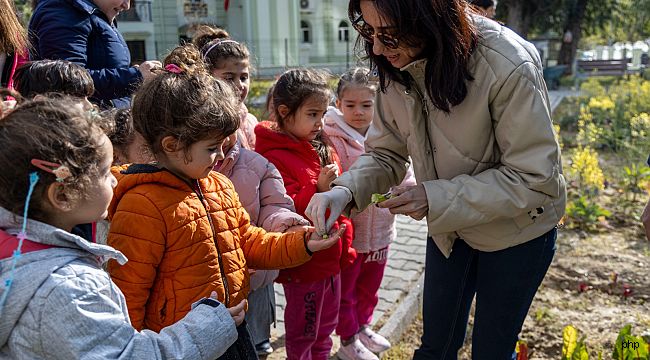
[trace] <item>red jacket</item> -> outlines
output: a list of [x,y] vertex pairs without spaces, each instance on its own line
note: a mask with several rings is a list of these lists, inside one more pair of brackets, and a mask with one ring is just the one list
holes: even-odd
[[[319,157],[315,150],[309,142],[296,140],[281,132],[274,129],[274,123],[265,121],[258,124],[255,129],[256,141],[255,150],[274,164],[281,173],[287,193],[293,200],[298,214],[305,216],[305,210],[312,197],[317,191],[317,180],[321,169]],[[338,244],[328,249],[315,253],[310,261],[297,267],[280,270],[280,274],[276,281],[281,283],[318,281],[339,273],[342,268],[352,263],[357,255],[351,245],[353,238],[353,230],[351,220],[341,215],[333,227],[337,228],[344,223],[347,227]],[[335,151],[332,146],[332,154],[341,174],[341,166]]]

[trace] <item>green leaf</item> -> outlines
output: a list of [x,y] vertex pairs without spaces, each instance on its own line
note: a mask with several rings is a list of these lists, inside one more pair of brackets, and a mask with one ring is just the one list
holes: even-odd
[[573,360],[573,354],[575,351],[577,346],[578,336],[578,330],[571,325],[567,325],[563,330],[563,339],[562,356],[562,360]]
[[589,359],[589,355],[587,347],[585,343],[584,342],[584,338],[583,338],[576,344],[576,349],[573,354],[571,358],[571,360],[587,360]]
[[391,197],[390,194],[385,194],[375,193],[371,195],[371,201],[374,205],[375,204],[388,200]]
[[628,324],[621,329],[616,340],[614,350],[612,354],[613,359],[618,360],[626,360],[625,355],[623,349],[623,343],[627,337],[631,335],[631,324]]

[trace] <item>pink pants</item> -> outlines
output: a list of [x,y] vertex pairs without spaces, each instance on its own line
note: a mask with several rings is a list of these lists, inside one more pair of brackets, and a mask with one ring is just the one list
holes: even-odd
[[340,300],[340,274],[319,281],[306,283],[293,283],[283,284],[286,301],[284,316],[285,322],[286,346],[287,360],[328,360],[332,345],[330,335],[337,326]]
[[335,332],[343,339],[346,340],[354,336],[359,330],[363,326],[370,324],[373,312],[378,302],[378,293],[382,280],[387,261],[387,257],[388,247],[379,250],[367,253],[358,253],[355,262],[350,266],[341,272],[341,301],[339,315],[339,321]]

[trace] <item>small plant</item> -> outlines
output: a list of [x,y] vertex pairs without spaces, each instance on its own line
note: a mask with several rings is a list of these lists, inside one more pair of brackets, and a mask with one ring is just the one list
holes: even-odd
[[579,333],[577,329],[571,325],[567,325],[563,331],[563,335],[562,360],[589,360],[589,355],[587,347],[584,341],[584,336],[579,339]]
[[535,318],[536,322],[540,323],[541,322],[545,319],[550,317],[549,313],[547,308],[540,308],[535,311]]
[[579,147],[571,156],[571,165],[569,172],[573,180],[577,182],[578,189],[588,192],[602,190],[604,187],[604,177],[603,172],[599,164],[597,152],[590,147]]
[[580,196],[577,200],[570,202],[567,207],[566,212],[570,220],[570,227],[577,228],[587,231],[592,231],[596,230],[598,224],[603,222],[607,216],[611,216],[611,213],[586,196]]
[[644,165],[638,166],[635,164],[631,164],[633,165],[624,167],[622,183],[624,189],[626,193],[632,195],[632,202],[636,201],[636,195],[643,192],[648,179],[650,179],[650,167]]
[[593,77],[581,83],[580,90],[589,97],[601,96],[606,94],[606,90],[604,86],[602,86],[599,80]]
[[601,143],[604,132],[602,125],[599,126],[594,123],[594,117],[589,106],[580,106],[580,113],[578,117],[578,132],[576,139],[578,146],[582,148],[591,147],[589,148],[596,147]]
[[527,343],[521,340],[518,340],[516,344],[516,353],[517,355],[516,360],[528,360],[528,348]]
[[611,357],[616,360],[646,360],[650,358],[649,345],[641,336],[636,336],[632,335],[632,326],[628,324],[620,330],[616,341],[614,350]]

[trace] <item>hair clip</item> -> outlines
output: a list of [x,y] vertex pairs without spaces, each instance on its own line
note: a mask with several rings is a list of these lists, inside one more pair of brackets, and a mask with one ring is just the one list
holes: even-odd
[[32,159],[31,164],[44,171],[54,174],[57,182],[63,182],[67,178],[71,176],[72,174],[70,170],[67,166],[59,164],[38,159]]
[[165,66],[165,70],[166,70],[172,73],[179,74],[183,73],[183,71],[178,65],[174,64],[169,64]]

